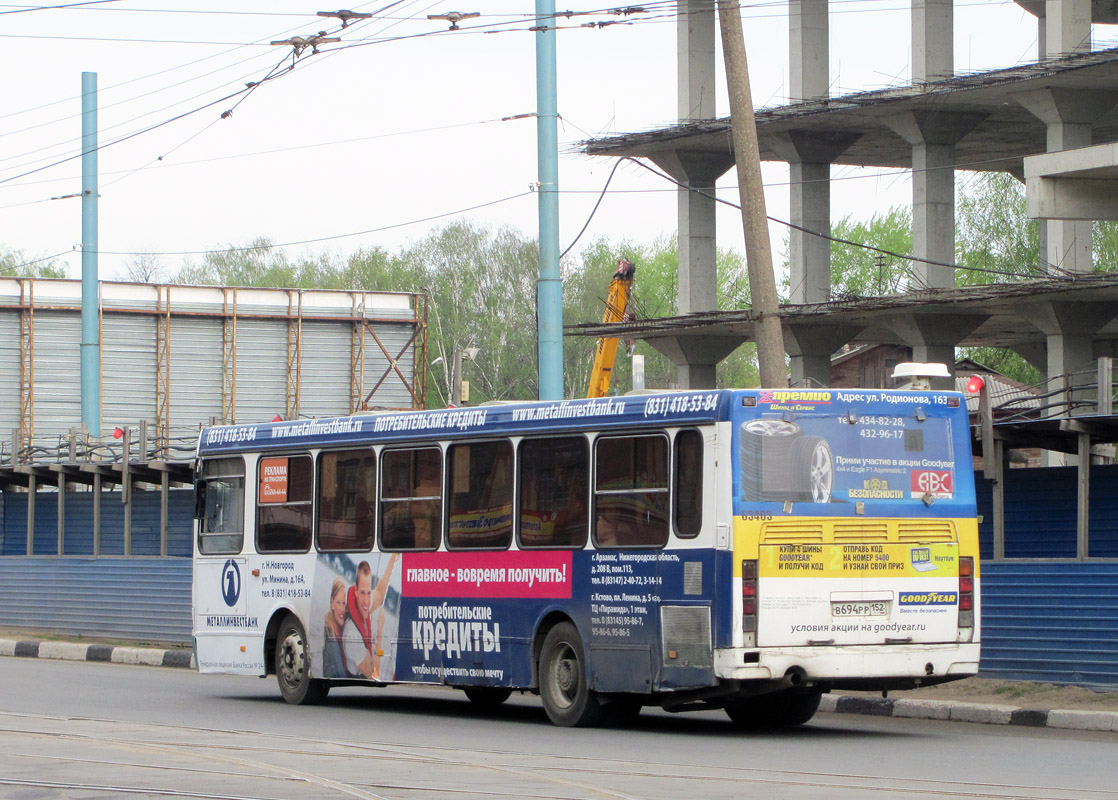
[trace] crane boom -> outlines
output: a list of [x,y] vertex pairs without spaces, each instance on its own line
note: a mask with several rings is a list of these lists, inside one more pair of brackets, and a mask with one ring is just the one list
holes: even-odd
[[[602,323],[620,323],[625,317],[632,285],[635,268],[633,263],[621,257],[610,285]],[[586,397],[592,398],[605,396],[609,391],[619,338],[600,337],[597,343],[595,358]]]

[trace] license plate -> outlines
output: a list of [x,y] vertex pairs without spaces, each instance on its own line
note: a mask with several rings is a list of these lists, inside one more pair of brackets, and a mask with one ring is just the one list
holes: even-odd
[[831,602],[832,617],[884,617],[889,615],[888,601],[866,601],[864,602]]

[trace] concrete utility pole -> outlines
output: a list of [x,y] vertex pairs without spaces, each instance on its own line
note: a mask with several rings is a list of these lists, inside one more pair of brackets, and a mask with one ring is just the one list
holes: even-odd
[[760,167],[759,148],[752,102],[739,6],[730,0],[717,0],[731,111],[732,138],[736,164],[743,223],[752,307],[758,316],[755,332],[761,385],[765,387],[786,387],[788,383],[782,334]]
[[97,134],[97,73],[83,71],[81,75],[82,97],[82,257],[82,297],[80,360],[82,421],[90,437],[99,438],[101,433],[99,297],[98,259],[98,157]]

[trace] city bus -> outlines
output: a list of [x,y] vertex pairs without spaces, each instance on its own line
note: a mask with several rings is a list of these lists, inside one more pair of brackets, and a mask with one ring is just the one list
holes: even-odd
[[196,524],[192,608],[196,662],[201,673],[276,674],[283,699],[296,704],[319,702],[338,685],[431,684],[459,688],[474,703],[496,705],[515,692],[538,694],[549,720],[564,727],[630,721],[647,705],[674,711],[722,708],[735,724],[750,728],[803,724],[830,689],[889,690],[935,684],[976,674],[980,647],[978,539],[968,417],[958,392],[832,389],[690,391],[216,426],[201,431],[196,471]]

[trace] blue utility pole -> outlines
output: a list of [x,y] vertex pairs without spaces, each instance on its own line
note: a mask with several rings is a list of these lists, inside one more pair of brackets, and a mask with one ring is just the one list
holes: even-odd
[[558,165],[555,18],[555,0],[536,0],[536,61],[537,83],[537,125],[539,196],[539,254],[540,260],[537,296],[539,400],[559,400],[563,398],[562,293],[559,263]]
[[81,412],[83,424],[91,437],[99,437],[101,433],[100,404],[100,365],[98,269],[97,106],[97,73],[82,72],[82,311],[81,315],[82,329],[80,350],[81,384]]

